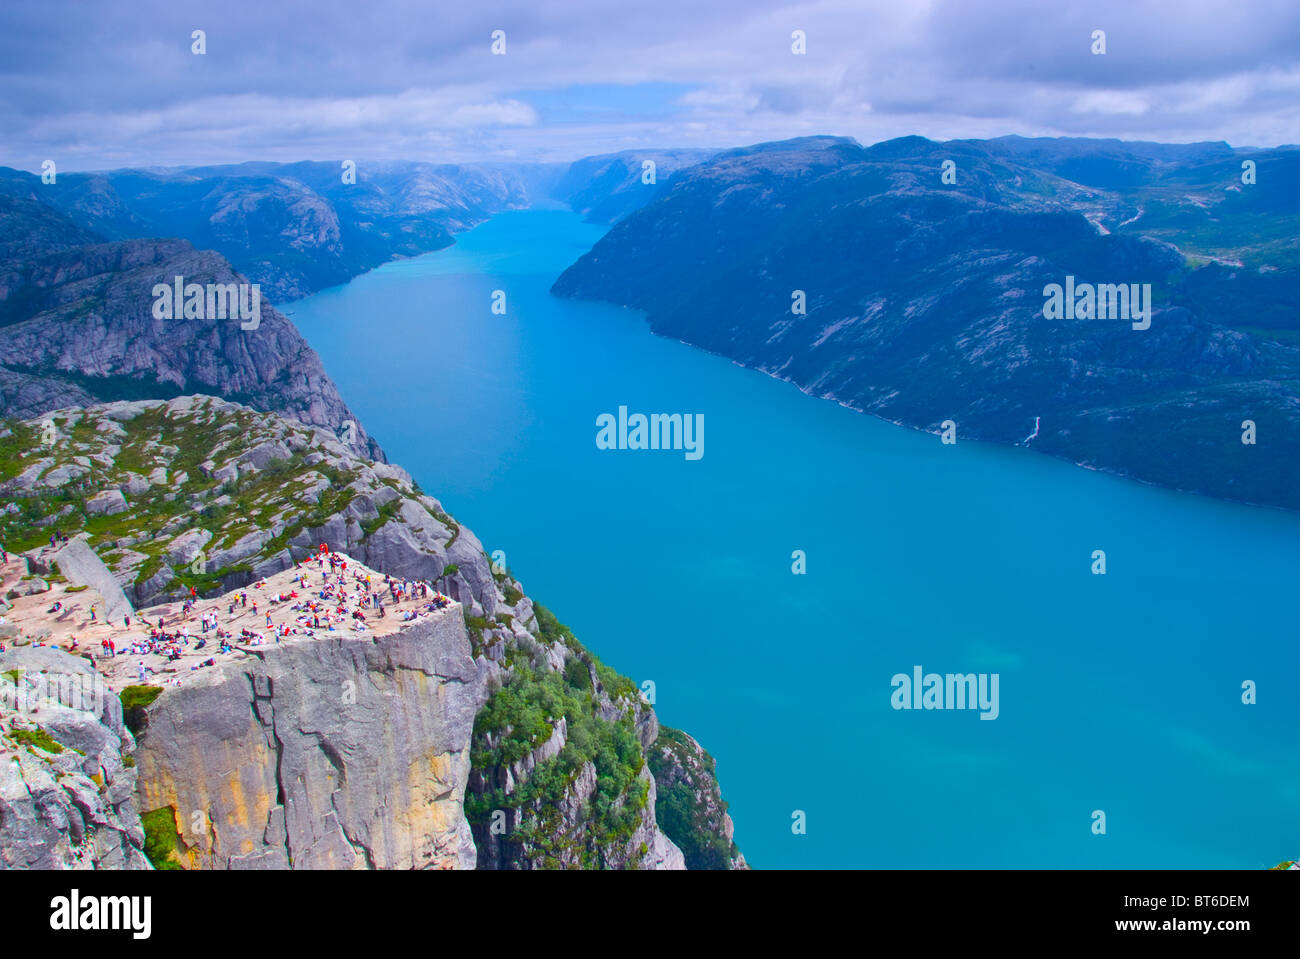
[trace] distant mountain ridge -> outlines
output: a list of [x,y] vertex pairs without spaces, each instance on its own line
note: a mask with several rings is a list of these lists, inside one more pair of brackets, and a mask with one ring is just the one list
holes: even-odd
[[52,185],[18,171],[0,170],[0,192],[29,196],[65,214],[75,224],[109,240],[182,237],[199,248],[219,251],[272,298],[284,302],[345,281],[394,257],[418,255],[450,245],[453,235],[502,210],[527,205],[534,184],[526,169],[409,164],[358,168],[354,183],[345,183],[342,163],[306,162],[291,164],[247,164],[156,172],[124,170],[98,174],[60,174]]
[[51,185],[32,174],[0,167],[0,194],[36,203],[64,215],[74,226],[104,241],[180,237],[197,247],[218,251],[274,301],[284,303],[344,282],[385,262],[435,251],[453,243],[453,237],[501,211],[526,207],[542,199],[566,202],[595,222],[611,222],[652,200],[661,187],[642,183],[643,161],[656,161],[656,181],[711,155],[706,149],[632,152],[584,159],[572,164],[536,163],[452,165],[417,162],[360,163],[352,172],[335,162],[249,163],[161,170],[135,170],[58,174]]

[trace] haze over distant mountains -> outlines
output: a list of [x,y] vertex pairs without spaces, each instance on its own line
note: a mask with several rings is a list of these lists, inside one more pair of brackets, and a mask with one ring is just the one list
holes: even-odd
[[360,165],[352,182],[345,182],[343,164],[335,162],[259,163],[178,169],[59,174],[51,185],[32,174],[0,167],[0,195],[35,201],[63,215],[90,238],[106,241],[179,236],[198,248],[218,251],[274,301],[285,302],[346,281],[393,258],[418,255],[448,246],[454,236],[498,212],[553,198],[569,204],[595,221],[609,222],[646,203],[658,190],[641,182],[643,161],[656,161],[656,180],[712,154],[708,150],[627,153],[588,158],[574,164],[452,165],[415,162]]

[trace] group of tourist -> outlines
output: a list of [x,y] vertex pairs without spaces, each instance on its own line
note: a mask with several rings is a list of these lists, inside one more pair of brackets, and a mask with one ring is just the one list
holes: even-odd
[[[154,624],[139,615],[137,629],[148,627],[148,635],[137,635],[122,643],[122,637],[102,639],[99,658],[111,661],[122,655],[136,659],[135,677],[143,684],[156,671],[146,663],[146,657],[159,656],[174,664],[186,653],[214,646],[219,654],[229,654],[238,649],[346,628],[358,633],[368,631],[367,617],[383,618],[388,615],[384,605],[410,607],[399,611],[401,623],[411,622],[447,607],[452,602],[427,582],[386,576],[381,581],[349,561],[322,544],[314,557],[295,564],[297,575],[291,590],[272,594],[256,592],[268,588],[265,578],[209,607],[193,588],[180,607],[179,616],[158,616]],[[63,619],[71,612],[63,601],[54,602],[45,612]],[[237,621],[250,614],[256,620],[261,613],[266,619],[261,628]],[[90,626],[105,621],[93,603],[89,610]],[[215,655],[190,666],[191,671],[216,665]],[[191,635],[191,615],[198,611],[198,635]],[[131,628],[131,616],[123,617],[123,627]],[[223,627],[220,614],[224,605],[227,618]],[[80,647],[76,638],[72,637],[71,650]],[[272,615],[286,608],[289,616]],[[167,681],[179,685],[179,676]]]
[[[381,583],[354,564],[349,572],[349,561],[322,544],[314,557],[294,565],[298,571],[293,590],[263,595],[263,604],[245,588],[224,601],[229,624],[247,614],[266,617],[261,630],[241,624],[237,637],[220,625],[218,605],[201,613],[200,634],[192,649],[204,649],[208,633],[214,633],[219,652],[225,654],[242,647],[260,646],[271,640],[277,643],[294,636],[312,636],[321,631],[331,632],[346,627],[358,633],[367,631],[367,616],[386,617],[385,600],[393,606],[417,601],[419,606],[401,611],[401,622],[411,622],[447,607],[452,601],[425,581],[394,578],[385,574]],[[170,661],[180,658],[181,651],[192,648],[188,625],[183,625],[177,634],[164,631],[162,617],[148,640],[138,640],[131,650],[165,655]],[[194,596],[181,607],[184,620],[203,601]],[[190,668],[197,669],[216,664],[212,657]],[[255,591],[268,587],[264,579],[248,587]],[[292,619],[272,615],[287,606]]]

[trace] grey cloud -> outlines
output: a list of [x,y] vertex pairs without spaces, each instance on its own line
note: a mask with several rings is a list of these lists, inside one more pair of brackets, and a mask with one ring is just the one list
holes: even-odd
[[[37,5],[5,4],[0,15],[0,163],[31,169],[55,155],[65,169],[347,156],[463,160],[511,156],[563,158],[639,146],[721,146],[812,133],[851,135],[864,142],[911,132],[939,139],[1007,133],[1218,139],[1263,145],[1300,140],[1300,8],[1291,0],[1183,0],[1177,4],[1118,0],[1084,5],[1022,0],[916,0],[901,4],[863,4],[859,0],[630,4],[574,0],[436,5],[398,0],[309,5],[253,0],[80,4],[55,0]],[[653,117],[611,109],[589,112],[604,121],[542,123],[527,101],[533,91],[668,82],[692,91]],[[508,55],[494,58],[488,50],[492,29],[507,30]],[[207,56],[190,55],[190,30],[207,30]],[[1088,53],[1092,29],[1107,30],[1107,56]],[[790,32],[807,30],[808,54],[791,54]]]

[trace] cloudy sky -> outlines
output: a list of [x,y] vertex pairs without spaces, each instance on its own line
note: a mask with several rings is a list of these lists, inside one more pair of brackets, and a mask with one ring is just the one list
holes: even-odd
[[[1177,142],[1210,139],[1257,147],[1300,142],[1300,4],[1293,0],[1187,0],[1084,3],[1067,0],[836,0],[794,4],[755,0],[543,0],[422,3],[391,0],[298,4],[282,0],[43,2],[5,0],[0,18],[0,164],[36,172],[47,157],[62,170],[296,159],[559,159],[642,147],[729,146],[815,133],[854,136],[863,144],[910,133],[941,139],[1009,134],[1109,136]],[[1105,30],[1106,55],[1092,54],[1093,30]],[[206,54],[191,53],[195,29],[206,31]],[[806,55],[793,54],[791,34],[806,33]],[[505,31],[505,55],[491,53],[495,30]]]

